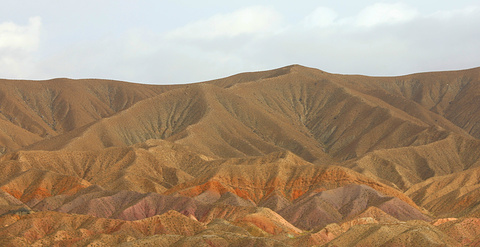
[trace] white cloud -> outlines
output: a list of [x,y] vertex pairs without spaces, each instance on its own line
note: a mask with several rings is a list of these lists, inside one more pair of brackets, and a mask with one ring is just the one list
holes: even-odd
[[281,19],[281,15],[277,12],[274,9],[262,6],[254,6],[241,9],[231,13],[225,14],[218,14],[207,19],[201,20],[188,24],[173,31],[167,34],[167,37],[171,38],[190,39],[211,39],[227,37],[233,37],[245,34],[251,34],[265,32],[272,29],[278,25]]
[[391,25],[392,24],[398,24],[406,22],[412,20],[420,14],[416,9],[402,3],[389,4],[387,3],[377,3],[363,9],[357,16],[355,21],[358,26],[369,27],[385,24]]
[[338,15],[335,11],[329,8],[321,6],[322,7],[317,7],[313,12],[304,18],[303,23],[306,27],[326,27],[331,25],[334,24],[335,20],[337,19]]
[[18,49],[28,51],[36,50],[38,46],[39,41],[39,37],[41,25],[41,17],[31,17],[27,26],[21,26],[16,24],[12,22],[8,22],[0,23],[0,50],[9,49]]
[[447,21],[460,16],[461,17],[476,15],[478,15],[480,11],[480,7],[474,6],[470,6],[462,9],[445,10],[439,11],[437,11],[428,17],[430,17],[441,20]]
[[[89,77],[110,78],[140,82],[159,83],[175,83],[201,81],[230,75],[238,72],[267,69],[297,63],[336,73],[354,73],[374,75],[395,75],[430,70],[464,68],[478,61],[480,33],[469,27],[480,25],[480,18],[476,11],[466,16],[465,11],[450,11],[448,23],[428,14],[420,14],[414,9],[402,4],[374,4],[348,16],[339,16],[334,9],[323,7],[313,8],[311,13],[302,19],[287,24],[282,22],[277,12],[268,8],[256,7],[241,9],[229,14],[217,15],[192,23],[166,34],[157,33],[146,30],[139,30],[127,32],[119,38],[82,44],[44,63],[51,65],[47,68],[42,65],[51,77],[63,76],[80,78]],[[268,22],[268,16],[272,16],[273,20]]]
[[[442,18],[438,18],[439,14],[433,16],[429,13],[421,13],[414,8],[401,4],[385,4],[381,3],[369,6],[349,16],[334,16],[334,10],[322,7],[314,10],[297,25],[280,34],[276,34],[252,44],[250,48],[255,48],[258,52],[254,57],[256,63],[272,67],[298,63],[336,73],[349,73],[373,75],[397,75],[424,71],[462,69],[476,66],[480,66],[480,60],[476,54],[480,54],[480,32],[472,27],[480,26],[480,9],[473,7],[457,10],[452,10],[441,12]],[[241,53],[237,54],[247,60],[252,59]],[[321,27],[316,30],[310,27]]]
[[386,25],[397,25],[405,23],[421,16],[418,10],[402,3],[375,3],[375,4],[367,6],[362,9],[354,15],[340,18],[337,12],[333,9],[322,6],[318,7],[314,10],[302,20],[303,26],[309,28],[316,27],[320,27],[322,28],[334,26],[338,29],[343,30],[354,30],[360,27],[367,28],[373,28]]
[[42,23],[40,17],[33,17],[29,19],[28,25],[24,26],[9,22],[0,23],[0,75],[3,77],[12,77],[16,78],[21,77],[27,77],[34,73],[35,67],[33,60],[32,55],[38,48],[40,40],[40,34]]
[[[54,33],[63,28],[83,34],[67,22],[53,28],[46,20],[43,25],[40,18],[33,18],[26,24],[0,23],[0,77],[31,77],[46,79],[54,77],[82,77],[111,78],[139,82],[162,83],[194,82],[227,76],[238,72],[268,69],[297,63],[337,73],[354,73],[374,75],[391,75],[442,69],[457,69],[479,66],[480,42],[480,32],[474,28],[480,26],[480,8],[474,7],[454,9],[445,7],[446,11],[423,8],[414,2],[406,2],[391,4],[379,0],[376,4],[368,6],[354,3],[347,12],[344,5],[329,5],[307,8],[297,5],[291,8],[257,6],[240,8],[234,11],[211,15],[177,28],[173,25],[177,22],[165,23],[159,31],[150,26],[132,25],[127,30],[120,25],[116,25],[120,31],[114,35],[107,30],[104,36],[83,35],[81,39],[73,38],[69,35]],[[70,41],[62,46],[46,42],[39,46],[39,36],[43,29],[52,36],[43,38],[51,41],[58,37]],[[152,17],[149,23],[158,23],[156,17]],[[38,48],[45,49],[37,53]],[[92,25],[99,24],[92,20]]]

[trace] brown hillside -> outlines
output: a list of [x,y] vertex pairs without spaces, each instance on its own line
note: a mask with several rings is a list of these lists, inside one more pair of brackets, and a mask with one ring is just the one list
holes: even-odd
[[414,245],[435,246],[475,245],[479,243],[480,191],[480,68],[458,71],[425,73],[393,77],[372,77],[357,75],[339,75],[297,65],[272,70],[239,74],[217,80],[185,85],[144,85],[117,81],[88,79],[84,80],[56,79],[44,81],[0,80],[0,246],[86,246],[107,245],[139,246],[146,245],[171,246],[410,246]]
[[424,145],[382,150],[377,150],[369,153],[357,160],[348,162],[344,165],[357,171],[367,174],[372,174],[376,176],[392,183],[400,189],[405,190],[409,188],[413,185],[432,177],[450,174],[470,169],[480,165],[480,141],[475,139],[465,138],[452,134],[444,139]]
[[[465,131],[438,114],[429,110],[415,102],[403,98],[397,102],[386,102],[382,95],[375,95],[359,85],[369,78],[334,75],[299,66],[291,66],[274,71],[245,75],[245,79],[241,79],[242,75],[211,82],[183,86],[140,102],[119,114],[105,118],[76,132],[33,145],[31,149],[57,150],[62,148],[70,150],[89,150],[115,146],[125,146],[151,139],[165,139],[184,144],[207,155],[226,158],[259,155],[286,149],[311,162],[325,163],[359,157],[373,150],[422,145],[444,139],[452,132],[464,138],[471,138]],[[378,84],[379,78],[372,78],[372,85]],[[394,95],[386,98],[398,97]]]
[[158,140],[150,141],[138,146],[120,148],[114,147],[97,151],[20,151],[4,155],[0,159],[0,165],[11,174],[24,172],[33,168],[51,171],[61,174],[77,177],[110,190],[130,190],[142,192],[162,192],[176,184],[194,178],[180,168],[181,164],[188,163],[200,165],[206,162],[203,158],[179,146],[165,141]]
[[[403,109],[411,115],[420,115],[420,111],[424,109],[443,117],[459,127],[465,130],[471,135],[479,138],[479,129],[478,106],[477,97],[480,93],[480,68],[468,69],[470,70],[414,74],[405,76],[386,78],[360,77],[354,76],[355,80],[356,88],[360,88],[361,91],[381,99],[390,104]],[[445,121],[440,120],[437,116],[431,115],[430,123],[445,125]]]
[[416,221],[410,221],[393,224],[369,224],[357,225],[351,228],[346,232],[328,243],[324,246],[462,246],[456,240],[440,230],[431,225],[424,222]]
[[127,221],[98,218],[92,216],[78,215],[71,215],[54,212],[43,212],[35,213],[24,216],[15,216],[7,215],[0,218],[0,222],[2,226],[0,229],[0,242],[4,246],[28,246],[37,245],[62,246],[75,244],[80,245],[97,244],[102,243],[110,246],[148,236],[159,234],[186,235],[193,235],[205,229],[203,225],[197,221],[191,219],[175,211],[170,211],[164,214],[149,218],[137,221]]
[[[112,115],[129,107],[137,102],[173,88],[173,86],[162,86],[144,85],[114,81],[90,79],[84,80],[74,80],[62,78],[44,81],[0,80],[0,119],[5,120],[29,133],[30,140],[20,136],[11,143],[2,143],[7,150],[14,150],[35,142],[42,138],[64,133]],[[7,129],[1,128],[5,131],[14,131],[11,128]],[[18,129],[16,133],[22,133]],[[8,136],[13,137],[12,132]]]
[[416,184],[409,189],[406,193],[408,195],[420,205],[426,208],[433,213],[440,217],[459,217],[472,216],[476,217],[480,216],[480,209],[479,205],[480,201],[480,168],[478,167],[473,169],[444,176],[434,177],[423,182]]

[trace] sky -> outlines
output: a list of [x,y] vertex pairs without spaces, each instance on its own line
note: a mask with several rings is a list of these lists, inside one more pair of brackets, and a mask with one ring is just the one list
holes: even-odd
[[420,72],[465,69],[480,66],[480,0],[408,0],[403,1],[369,0],[299,0],[295,1],[271,0],[242,1],[198,0],[84,0],[80,1],[68,0],[0,0],[0,78],[41,80],[64,77],[71,78],[100,78],[152,84],[169,84],[197,82],[224,77],[242,72],[272,69],[294,64],[317,68],[331,73],[379,76],[393,76]]

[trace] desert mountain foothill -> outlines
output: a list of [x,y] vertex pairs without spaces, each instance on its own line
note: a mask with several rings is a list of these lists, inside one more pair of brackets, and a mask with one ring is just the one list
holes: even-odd
[[392,77],[378,77],[333,74],[298,64],[268,71],[242,73],[221,79],[184,85],[150,85],[108,80],[63,78],[41,81],[0,79],[0,246],[480,246],[480,68],[457,71],[430,72]]

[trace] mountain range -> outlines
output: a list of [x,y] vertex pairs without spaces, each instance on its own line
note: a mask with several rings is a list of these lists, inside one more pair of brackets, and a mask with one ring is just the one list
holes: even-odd
[[378,77],[333,74],[298,64],[268,71],[242,73],[221,79],[184,85],[148,85],[108,80],[63,78],[41,81],[0,79],[0,245],[5,246],[192,246],[459,246],[480,244],[480,68],[457,71],[432,72],[393,77]]

